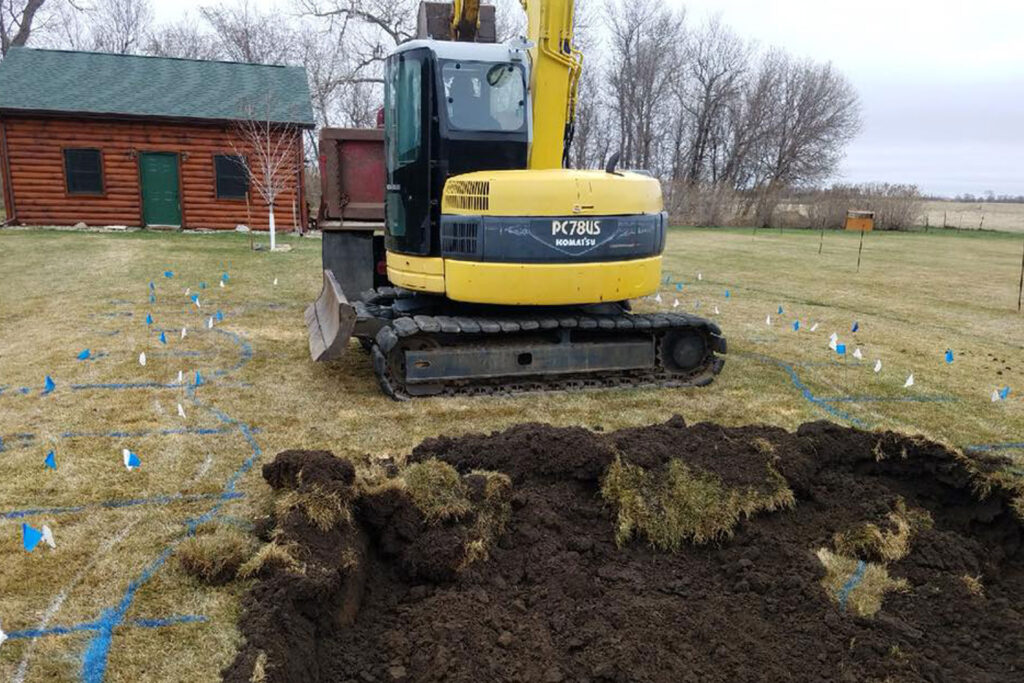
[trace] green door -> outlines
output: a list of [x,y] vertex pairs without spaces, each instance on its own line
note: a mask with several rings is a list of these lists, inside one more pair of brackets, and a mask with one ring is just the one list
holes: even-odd
[[144,153],[139,155],[141,185],[142,189],[143,217],[144,225],[181,226],[181,211],[179,187],[178,155],[173,153]]

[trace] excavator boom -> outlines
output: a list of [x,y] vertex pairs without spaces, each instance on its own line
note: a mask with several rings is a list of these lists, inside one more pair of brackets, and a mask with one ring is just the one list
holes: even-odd
[[582,55],[573,45],[575,0],[520,0],[528,18],[528,39],[533,45],[530,50],[532,64],[530,85],[533,107],[533,136],[528,165],[530,169],[564,168],[568,147],[571,143],[578,93],[578,86],[583,60]]

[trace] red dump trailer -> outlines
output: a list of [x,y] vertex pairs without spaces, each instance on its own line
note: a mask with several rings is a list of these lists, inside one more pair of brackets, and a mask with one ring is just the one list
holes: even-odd
[[[386,283],[385,251],[383,241],[386,176],[383,129],[323,128],[319,140],[319,159],[321,178],[321,199],[318,215],[319,226],[323,232],[323,269],[333,272],[342,290],[355,295]],[[377,265],[372,270],[365,267],[369,261]]]

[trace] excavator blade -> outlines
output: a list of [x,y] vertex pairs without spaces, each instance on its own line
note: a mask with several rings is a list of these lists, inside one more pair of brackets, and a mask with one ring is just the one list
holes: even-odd
[[323,270],[323,289],[318,299],[305,310],[305,317],[309,334],[309,346],[312,359],[317,362],[324,362],[340,358],[346,351],[356,323],[356,310],[349,302],[331,271]]

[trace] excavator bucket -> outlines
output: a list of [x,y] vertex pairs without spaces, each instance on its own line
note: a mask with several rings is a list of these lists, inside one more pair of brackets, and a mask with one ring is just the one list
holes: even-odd
[[346,351],[356,323],[356,310],[349,302],[330,269],[323,271],[323,289],[318,299],[305,310],[305,317],[309,334],[309,346],[312,359],[317,362],[330,361],[341,357]]

